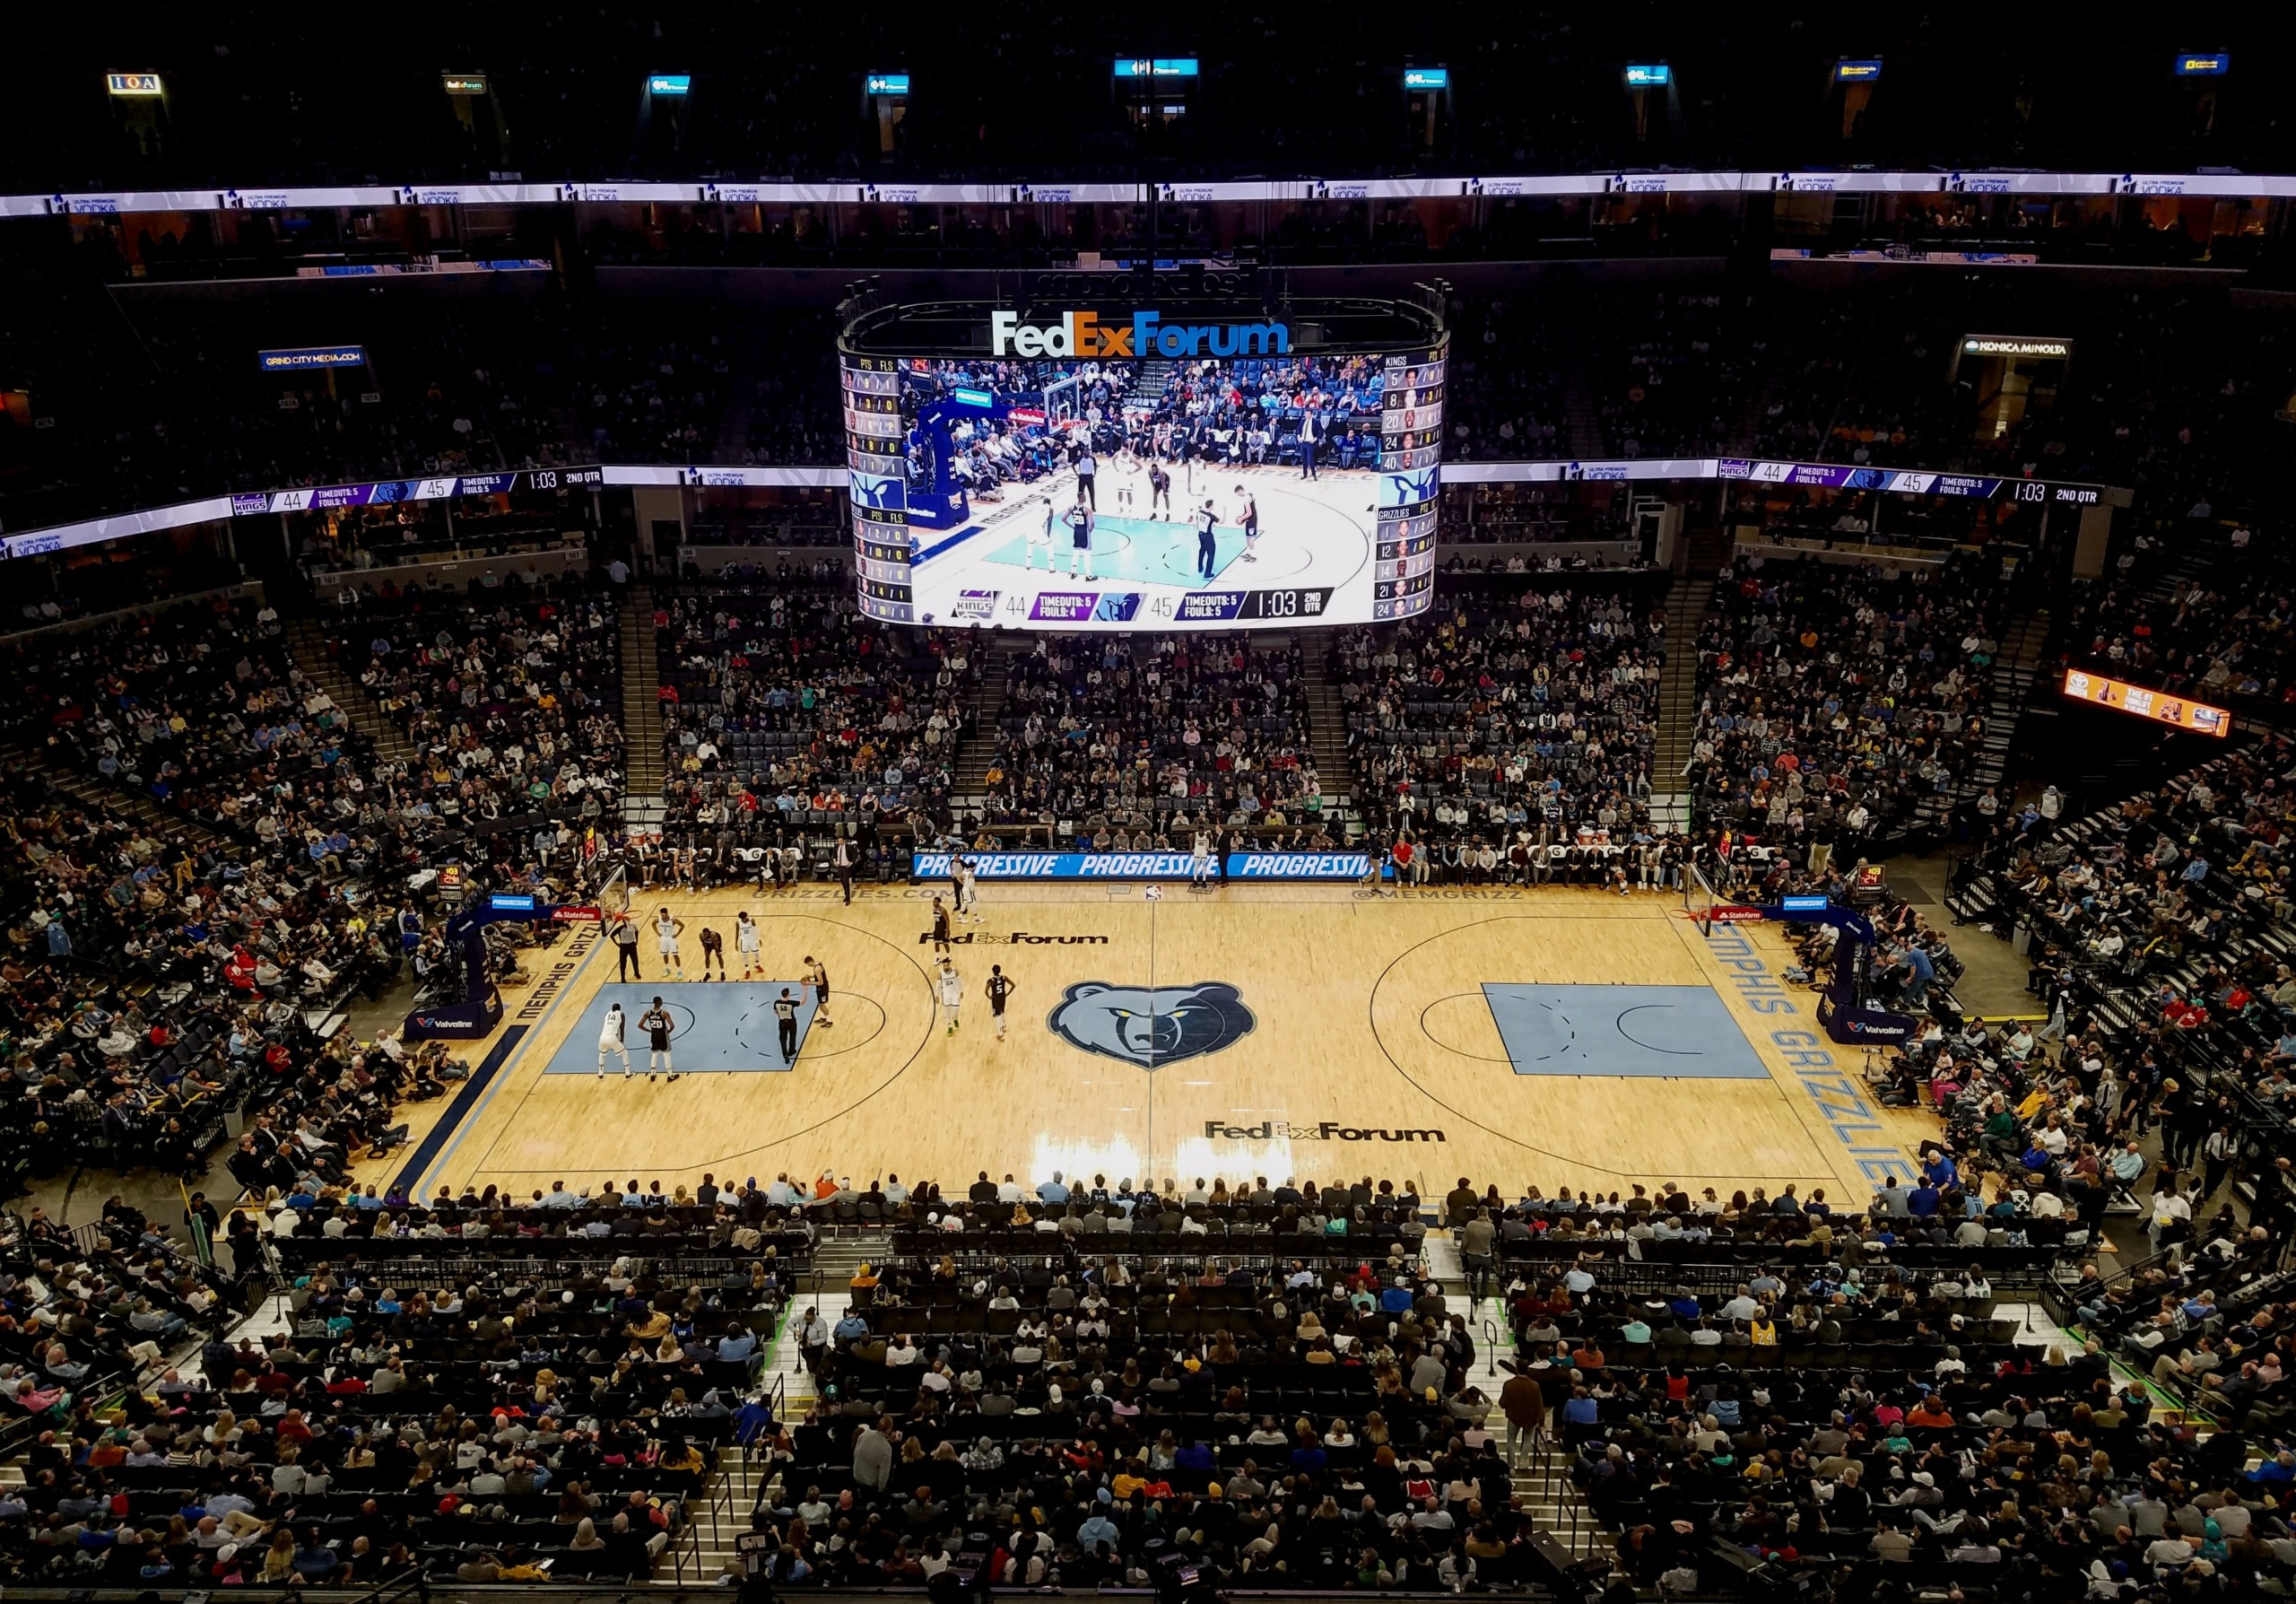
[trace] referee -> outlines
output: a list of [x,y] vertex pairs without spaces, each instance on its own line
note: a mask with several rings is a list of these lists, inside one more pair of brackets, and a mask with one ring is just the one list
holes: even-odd
[[797,1051],[797,1022],[798,1004],[788,987],[784,986],[771,1006],[777,1022],[780,1050],[786,1063],[793,1062]]

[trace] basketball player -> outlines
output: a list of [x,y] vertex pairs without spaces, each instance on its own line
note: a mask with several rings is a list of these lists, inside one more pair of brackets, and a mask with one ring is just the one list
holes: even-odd
[[1161,505],[1163,518],[1168,519],[1171,516],[1170,494],[1171,478],[1161,461],[1152,459],[1149,468],[1150,500],[1149,515],[1152,519],[1157,517],[1157,510]]
[[675,919],[665,906],[660,910],[655,923],[657,937],[657,946],[665,972],[680,980],[683,979],[679,937],[684,927],[683,920]]
[[784,986],[771,1005],[777,1022],[780,1050],[786,1063],[793,1062],[797,1051],[797,1016],[799,1007],[789,988]]
[[700,932],[705,982],[712,979],[710,971],[713,961],[717,969],[716,979],[723,982],[726,978],[722,937],[713,928],[704,927]]
[[810,954],[803,959],[805,968],[804,981],[813,991],[816,1007],[816,1023],[825,1028],[833,1026],[834,1022],[829,1016],[831,989],[825,965]]
[[1073,531],[1068,578],[1095,579],[1092,544],[1093,512],[1081,494],[1065,516]]
[[649,1035],[649,1082],[657,1079],[661,1073],[667,1070],[672,1084],[679,1077],[672,1064],[671,1038],[675,1024],[657,995],[648,1010],[641,1016],[638,1023]]
[[1129,516],[1135,512],[1135,492],[1130,480],[1136,465],[1128,446],[1123,445],[1118,448],[1113,460],[1116,475],[1116,505],[1119,515]]
[[949,911],[943,899],[935,895],[933,901],[932,915],[933,919],[932,937],[935,951],[945,958],[951,949],[951,928]]
[[1260,533],[1256,499],[1245,486],[1239,484],[1234,489],[1240,501],[1239,520],[1245,535],[1245,548],[1242,560],[1248,562],[1256,562],[1256,547]]
[[1055,573],[1054,554],[1054,528],[1061,515],[1052,497],[1047,496],[1041,530],[1031,523],[1028,536],[1028,544],[1024,560],[1024,570],[1032,571],[1037,554],[1040,549],[1045,557],[1047,574]]
[[985,923],[985,919],[978,913],[978,893],[977,872],[970,860],[960,860],[956,871],[955,891],[958,918],[961,922]]
[[996,1037],[1001,1042],[1006,1038],[1006,1002],[1014,989],[1012,981],[1002,974],[1001,965],[992,964],[992,972],[984,988],[996,1024]]
[[1191,882],[1197,887],[1208,886],[1212,879],[1212,858],[1210,838],[1205,832],[1199,830],[1194,833],[1191,860]]
[[760,929],[746,909],[738,913],[735,933],[735,946],[744,961],[745,981],[762,972],[760,952],[761,945]]
[[961,978],[948,956],[943,956],[937,978],[941,1003],[948,1020],[945,1034],[953,1036],[959,1026],[962,989]]
[[609,1051],[621,1057],[623,1079],[631,1075],[631,1066],[626,1044],[626,1017],[619,1003],[611,1005],[603,1022],[598,1042],[598,1059],[597,1078],[604,1078],[605,1060]]

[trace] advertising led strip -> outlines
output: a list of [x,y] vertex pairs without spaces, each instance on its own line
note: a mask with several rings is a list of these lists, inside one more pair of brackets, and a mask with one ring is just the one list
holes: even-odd
[[2179,694],[2138,685],[2075,668],[2067,669],[2061,691],[2066,698],[2082,701],[2198,734],[2222,737],[2230,735],[2232,716],[2227,710],[2196,702]]

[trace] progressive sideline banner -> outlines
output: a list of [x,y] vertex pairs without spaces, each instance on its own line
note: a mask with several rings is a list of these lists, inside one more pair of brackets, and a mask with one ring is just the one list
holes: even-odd
[[[1085,853],[1042,851],[984,851],[964,855],[980,881],[1063,880],[1188,880],[1195,871],[1192,855],[1181,852]],[[1364,879],[1374,861],[1367,852],[1235,852],[1226,856],[1226,876],[1231,880],[1292,881],[1343,881]],[[912,879],[947,879],[956,855],[945,852],[918,852],[912,855]],[[1382,866],[1383,877],[1392,872]]]

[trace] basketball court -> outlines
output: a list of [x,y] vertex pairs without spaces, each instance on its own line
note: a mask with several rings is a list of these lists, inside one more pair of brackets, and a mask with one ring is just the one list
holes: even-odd
[[[1073,549],[1073,530],[1060,517],[1077,499],[1075,477],[1070,469],[1005,488],[999,501],[974,501],[971,519],[958,529],[923,536],[913,579],[919,617],[1018,621],[1031,617],[1037,598],[1089,583],[1130,587],[1145,618],[1170,617],[1179,597],[1214,587],[1329,587],[1335,592],[1330,607],[1344,616],[1369,616],[1380,475],[1371,471],[1328,469],[1315,481],[1301,481],[1296,470],[1242,465],[1174,465],[1169,509],[1152,509],[1145,467],[1105,458],[1095,482],[1097,508],[1089,562]],[[1211,574],[1201,571],[1193,510],[1209,498],[1217,516]],[[1262,536],[1248,563],[1235,486],[1248,487],[1258,506]],[[1044,535],[1048,507],[1054,516],[1050,537]]]
[[[674,1184],[832,1171],[863,1187],[889,1172],[961,1188],[975,1173],[1168,1178],[1407,1177],[1441,1191],[1461,1174],[1503,1188],[1609,1191],[1674,1181],[1687,1188],[1824,1187],[1837,1206],[1862,1204],[1881,1177],[1910,1173],[1912,1152],[1936,1124],[1926,1112],[1881,1109],[1866,1094],[1861,1053],[1829,1042],[1815,1017],[1816,993],[1784,980],[1792,955],[1776,927],[1722,924],[1702,937],[1675,894],[1455,889],[1380,895],[1352,885],[1251,886],[1147,898],[1139,885],[984,885],[981,924],[961,929],[952,951],[966,995],[954,1034],[935,1001],[929,885],[859,890],[848,907],[833,886],[683,895],[633,887],[635,910],[669,906],[686,921],[686,965],[698,974],[700,927],[728,932],[743,907],[759,920],[769,975],[801,975],[807,955],[828,965],[829,1018],[804,996],[800,1052],[783,1065],[770,1003],[789,981],[664,981],[651,950],[640,981],[616,983],[613,949],[590,928],[554,951],[532,988],[507,995],[505,1025],[466,1050],[478,1072],[457,1096],[415,1108],[415,1146],[361,1179],[529,1191],[632,1178]],[[659,994],[680,1024],[677,1083],[647,1081],[637,1016]],[[610,998],[624,1005],[636,1077],[596,1079],[597,1024]],[[1015,982],[1002,1043],[981,989],[996,963]]]

